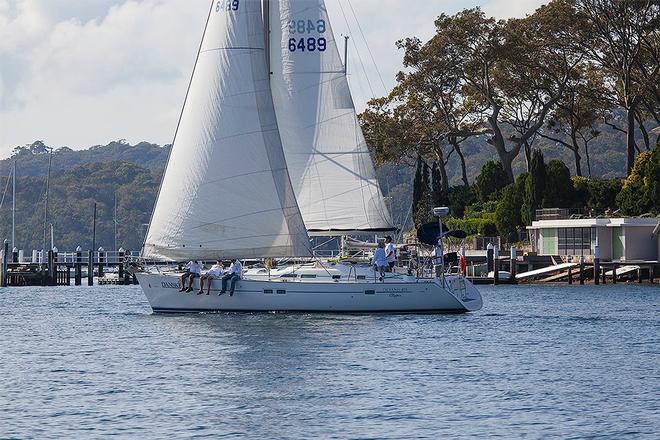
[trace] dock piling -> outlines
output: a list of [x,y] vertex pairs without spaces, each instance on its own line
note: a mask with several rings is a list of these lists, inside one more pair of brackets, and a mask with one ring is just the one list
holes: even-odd
[[595,285],[599,285],[600,277],[600,251],[599,246],[594,246],[594,267],[593,271],[594,277],[594,281]]
[[572,285],[573,281],[572,273],[572,269],[570,266],[568,269],[568,284],[571,285]]
[[8,284],[8,262],[9,242],[6,238],[4,241],[4,246],[2,250],[2,265],[0,269],[0,287],[6,287]]
[[584,269],[585,263],[584,256],[582,256],[580,257],[579,268],[579,279],[580,285],[584,285]]
[[74,282],[75,286],[79,286],[82,285],[82,249],[79,245],[76,249],[75,265],[74,272],[75,281]]
[[517,272],[517,248],[513,245],[510,250],[510,264],[511,280],[515,280]]
[[494,247],[493,252],[493,259],[494,275],[493,279],[494,283],[494,285],[498,285],[499,283],[499,251],[498,247]]
[[613,263],[612,270],[612,283],[615,284],[617,283],[617,265]]
[[98,277],[101,278],[104,276],[104,270],[105,252],[103,247],[99,247],[98,252]]
[[93,261],[93,256],[94,252],[92,250],[88,250],[88,275],[87,273],[88,281],[88,286],[93,286],[93,276],[94,272]]

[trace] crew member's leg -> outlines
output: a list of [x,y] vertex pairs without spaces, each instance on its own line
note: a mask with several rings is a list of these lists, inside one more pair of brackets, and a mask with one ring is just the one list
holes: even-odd
[[231,278],[232,274],[226,274],[222,277],[222,281],[220,295],[221,295],[226,292],[227,282],[227,281]]
[[240,280],[240,276],[236,274],[233,274],[231,278],[231,285],[230,292],[230,296],[233,296],[234,290],[235,290],[235,286],[237,281]]

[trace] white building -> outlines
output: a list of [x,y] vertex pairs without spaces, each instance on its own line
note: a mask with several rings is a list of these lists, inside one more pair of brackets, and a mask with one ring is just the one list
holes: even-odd
[[538,255],[581,256],[589,257],[593,255],[595,246],[599,246],[601,259],[605,261],[631,261],[635,260],[656,261],[660,258],[660,218],[587,218],[583,219],[552,219],[535,221],[528,228],[533,249]]

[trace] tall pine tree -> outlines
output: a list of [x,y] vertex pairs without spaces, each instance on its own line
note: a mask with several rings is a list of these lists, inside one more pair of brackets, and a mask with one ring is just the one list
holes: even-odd
[[541,207],[543,196],[545,192],[546,178],[546,166],[544,162],[543,153],[537,149],[533,151],[529,176],[527,178],[525,184],[525,191],[523,197],[523,201],[521,209],[521,217],[524,224],[529,225],[535,220],[536,210]]

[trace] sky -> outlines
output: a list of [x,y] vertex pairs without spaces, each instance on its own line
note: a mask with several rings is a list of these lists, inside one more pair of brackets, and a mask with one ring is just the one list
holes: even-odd
[[[131,143],[145,141],[162,144],[171,142],[192,70],[211,0],[0,0],[0,158],[8,157],[14,147],[42,140],[49,146],[79,149],[123,139]],[[402,53],[394,45],[398,39],[414,36],[427,40],[433,33],[433,20],[441,13],[453,14],[465,8],[480,6],[487,14],[500,18],[529,14],[545,1],[538,0],[325,0],[336,36],[349,35],[349,80],[356,105],[361,111],[370,98],[385,95],[393,85],[395,75],[401,68]]]

